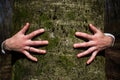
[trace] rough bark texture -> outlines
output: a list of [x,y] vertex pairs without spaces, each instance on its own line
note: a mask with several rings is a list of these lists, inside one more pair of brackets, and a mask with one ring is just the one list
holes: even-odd
[[13,57],[13,75],[12,73],[13,80],[105,80],[105,71],[104,69],[105,65],[104,56],[101,55],[97,56],[93,63],[90,65],[86,66],[86,62],[89,57],[90,56],[87,56],[83,58],[77,59],[76,54],[84,50],[80,49],[73,49],[73,43],[78,42],[83,42],[83,40],[79,39],[74,36],[75,31],[80,31],[90,33],[89,26],[88,28],[88,23],[93,23],[94,25],[103,29],[103,15],[104,1],[102,0],[15,0],[14,7],[14,24],[13,33],[18,32],[16,31],[20,30],[21,26],[25,24],[25,22],[30,22],[31,26],[28,32],[28,33],[39,28],[45,28],[46,32],[42,35],[38,36],[34,39],[45,39],[49,40],[49,45],[46,47],[39,47],[47,50],[47,54],[45,55],[33,55],[37,57],[39,61],[36,63],[30,61],[23,56],[20,57],[22,58],[16,59],[15,54]]

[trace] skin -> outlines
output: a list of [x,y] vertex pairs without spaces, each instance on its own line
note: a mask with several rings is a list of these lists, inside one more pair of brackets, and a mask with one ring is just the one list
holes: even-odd
[[34,41],[31,39],[37,35],[44,33],[46,31],[43,29],[39,29],[30,33],[26,35],[25,34],[28,29],[29,29],[30,25],[31,24],[27,23],[26,24],[20,31],[10,38],[6,39],[5,42],[5,49],[9,50],[10,51],[14,51],[19,52],[25,55],[26,55],[27,58],[33,61],[38,61],[37,58],[31,55],[30,52],[34,52],[40,54],[45,54],[46,52],[46,50],[41,50],[34,47],[36,46],[40,46],[49,44],[48,43],[48,41],[46,40],[41,41],[43,40],[38,40]]
[[80,38],[82,38],[80,37],[84,38],[88,40],[87,42],[80,43],[76,43],[72,46],[75,48],[89,47],[88,48],[88,49],[83,52],[78,53],[77,56],[79,58],[80,58],[87,55],[91,54],[91,56],[86,63],[86,64],[90,64],[95,58],[98,53],[99,52],[111,46],[112,44],[113,38],[109,36],[105,36],[103,32],[102,31],[98,29],[94,26],[91,24],[89,24],[90,29],[93,31],[93,34],[89,34],[81,32],[76,32],[75,35],[76,36]]

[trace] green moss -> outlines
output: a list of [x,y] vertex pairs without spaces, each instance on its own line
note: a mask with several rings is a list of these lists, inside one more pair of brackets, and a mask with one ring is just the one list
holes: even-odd
[[48,21],[49,19],[47,15],[45,14],[43,14],[39,16],[39,20],[42,22]]
[[18,66],[14,66],[13,72],[17,70],[18,71],[20,72],[20,76],[19,73],[14,74],[13,79],[14,80],[21,80],[23,76],[24,77],[25,76],[25,72],[27,72],[29,70],[26,68],[24,73],[22,70],[25,68],[21,65],[21,61],[20,61],[15,64]]
[[55,46],[58,46],[59,40],[58,38],[54,38],[49,40],[49,45],[45,48],[49,51],[54,50],[52,51],[56,50],[57,47]]
[[44,26],[48,29],[52,28],[53,27],[53,23],[50,21],[45,21],[44,24]]
[[36,36],[33,40],[48,40],[50,45],[46,46],[42,46],[38,48],[41,49],[45,49],[47,50],[47,54],[43,55],[39,55],[31,54],[38,58],[38,62],[34,63],[26,59],[20,60],[14,64],[13,71],[13,80],[35,80],[33,79],[42,80],[103,80],[105,79],[104,70],[104,57],[98,56],[100,57],[96,57],[95,61],[90,65],[86,67],[86,62],[89,57],[90,56],[87,56],[83,58],[77,59],[76,55],[85,50],[79,49],[73,49],[73,44],[76,43],[84,41],[80,38],[76,38],[74,34],[75,34],[76,31],[80,31],[84,32],[91,33],[88,26],[89,23],[95,23],[95,26],[100,25],[97,27],[102,27],[103,29],[103,6],[101,7],[98,6],[103,5],[103,1],[93,0],[58,0],[60,1],[52,0],[23,0],[25,1],[16,0],[14,6],[14,21],[13,32],[17,32],[21,27],[23,25],[27,22],[30,22],[31,26],[27,33],[27,34],[35,30],[40,28],[44,28],[46,32],[44,34]]
[[66,14],[66,18],[68,18],[68,20],[75,20],[76,16],[75,18],[75,12],[69,12]]
[[63,56],[59,56],[59,62],[57,63],[60,63],[60,67],[61,66],[67,71],[68,71],[73,67],[76,65],[71,61],[67,58],[69,57]]

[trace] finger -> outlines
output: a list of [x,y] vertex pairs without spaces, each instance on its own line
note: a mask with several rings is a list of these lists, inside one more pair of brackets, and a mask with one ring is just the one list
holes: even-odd
[[25,51],[23,52],[26,56],[26,57],[33,61],[37,61],[37,58],[31,55],[29,52]]
[[94,45],[96,44],[92,41],[88,41],[90,42],[77,43],[76,43],[72,46],[75,48],[85,47],[89,47]]
[[46,40],[42,41],[33,41],[29,42],[29,45],[34,46],[38,46],[47,45],[49,42]]
[[89,40],[92,39],[92,35],[85,33],[81,32],[77,32],[74,34],[78,37],[82,37]]
[[34,31],[26,36],[30,39],[38,35],[39,34],[43,33],[45,30],[44,29],[41,29]]
[[19,31],[22,32],[24,34],[28,29],[30,25],[29,23],[25,23],[27,24]]
[[30,48],[30,52],[32,52],[44,54],[46,53],[46,50],[42,50],[31,47]]
[[98,29],[94,26],[91,24],[89,24],[90,29],[95,33],[96,33],[100,30]]
[[90,58],[87,62],[87,64],[90,64],[95,58],[98,52],[99,51],[94,51]]
[[96,47],[92,47],[87,50],[83,52],[78,54],[77,57],[79,58],[87,55],[91,53],[96,50]]

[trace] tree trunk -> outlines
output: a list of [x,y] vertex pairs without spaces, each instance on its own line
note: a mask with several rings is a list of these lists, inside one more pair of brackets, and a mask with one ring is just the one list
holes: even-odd
[[100,28],[103,30],[103,17],[104,1],[102,0],[15,0],[14,7],[14,22],[13,33],[17,32],[26,22],[30,22],[31,26],[27,34],[30,32],[39,28],[45,28],[46,32],[42,35],[36,37],[35,39],[40,39],[49,40],[49,45],[44,47],[39,47],[42,49],[46,49],[48,54],[44,55],[33,55],[38,58],[38,62],[36,63],[33,62],[28,60],[25,56],[20,55],[16,54],[18,55],[17,59],[15,55],[13,57],[13,80],[105,80],[105,69],[104,71],[105,63],[104,56],[104,52],[101,52],[99,56],[97,56],[93,63],[87,66],[86,63],[87,59],[91,56],[90,55],[83,58],[78,59],[76,56],[79,52],[83,51],[85,49],[73,49],[73,44],[76,42],[83,42],[83,40],[75,37],[74,34],[76,31],[80,31],[90,33],[89,29],[88,24],[91,23]]

